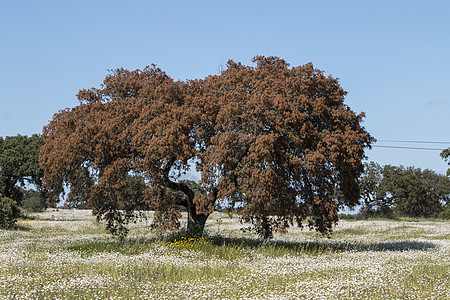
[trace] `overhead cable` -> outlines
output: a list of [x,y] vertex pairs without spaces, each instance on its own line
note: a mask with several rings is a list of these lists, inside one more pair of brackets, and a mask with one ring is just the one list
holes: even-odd
[[450,146],[450,142],[446,142],[432,141],[414,141],[396,140],[385,140],[383,139],[379,140],[377,139],[378,142],[386,142],[403,143],[420,143],[437,144],[449,144]]
[[396,146],[392,146],[376,145],[372,145],[372,147],[384,148],[401,149],[419,150],[427,150],[438,151],[442,151],[446,149],[429,148],[417,147],[410,147]]

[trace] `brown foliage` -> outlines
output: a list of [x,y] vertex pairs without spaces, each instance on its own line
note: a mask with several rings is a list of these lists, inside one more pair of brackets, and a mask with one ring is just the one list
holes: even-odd
[[[357,203],[359,195],[358,178],[363,169],[364,148],[369,147],[373,139],[360,125],[363,115],[356,115],[343,101],[346,93],[335,79],[314,68],[312,64],[291,68],[283,60],[273,57],[255,57],[256,68],[229,61],[228,68],[219,75],[186,82],[175,82],[154,65],[141,71],[117,70],[107,76],[101,89],[81,90],[78,95],[81,105],[59,112],[44,129],[45,144],[41,151],[41,165],[44,171],[44,181],[54,200],[60,195],[64,183],[75,184],[80,168],[89,171],[87,199],[99,218],[108,220],[108,228],[122,230],[122,224],[133,217],[133,211],[150,205],[158,211],[156,220],[162,228],[178,226],[176,207],[183,206],[188,210],[188,230],[193,234],[201,234],[207,218],[217,204],[226,207],[242,207],[241,213],[244,219],[252,222],[264,237],[269,238],[274,230],[283,231],[296,220],[299,223],[309,217],[310,225],[323,233],[328,232],[336,220],[339,203],[332,197],[338,187],[349,205]],[[193,158],[202,177],[199,184],[203,193],[194,193],[190,187],[176,178],[188,170]],[[141,201],[135,200],[130,203],[130,186],[126,176],[140,176],[146,187]],[[184,193],[185,197],[178,197],[166,192],[170,189]]]

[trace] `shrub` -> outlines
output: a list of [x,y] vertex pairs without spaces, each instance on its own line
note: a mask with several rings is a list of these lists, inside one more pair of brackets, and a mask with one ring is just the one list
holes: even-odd
[[341,213],[337,215],[340,220],[357,220],[359,216],[359,214],[348,214]]
[[20,215],[20,211],[17,205],[16,201],[13,200],[0,194],[0,228],[9,228],[13,226]]
[[370,210],[368,213],[368,217],[371,218],[394,219],[398,219],[398,217],[395,213],[393,209],[390,207],[379,207],[375,210]]
[[446,209],[442,211],[439,215],[440,220],[441,219],[448,220],[450,219],[450,208],[446,208]]

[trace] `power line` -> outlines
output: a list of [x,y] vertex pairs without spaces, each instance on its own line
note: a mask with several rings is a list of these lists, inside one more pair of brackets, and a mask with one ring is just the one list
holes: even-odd
[[390,146],[376,145],[372,145],[372,147],[385,148],[398,149],[402,149],[419,150],[427,150],[438,151],[442,151],[445,149],[430,148],[416,147],[412,147],[394,146]]
[[378,142],[386,142],[403,143],[421,143],[438,144],[450,144],[450,142],[446,142],[430,141],[414,141],[396,140],[379,140],[377,139]]

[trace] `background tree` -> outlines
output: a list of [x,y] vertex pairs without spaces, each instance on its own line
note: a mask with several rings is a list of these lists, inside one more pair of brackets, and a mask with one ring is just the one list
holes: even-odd
[[[253,223],[259,233],[266,238],[271,237],[273,230],[284,230],[296,221],[300,226],[302,220],[308,218],[311,226],[323,233],[330,231],[333,223],[337,221],[337,212],[341,204],[355,205],[359,198],[359,177],[363,169],[364,148],[369,147],[373,140],[360,124],[364,115],[356,115],[344,102],[345,91],[340,87],[337,80],[308,64],[300,67],[291,68],[281,59],[274,57],[255,57],[256,68],[229,61],[228,68],[219,75],[186,82],[175,82],[155,66],[139,71],[116,70],[106,77],[101,89],[81,90],[78,96],[81,105],[58,112],[42,132],[46,142],[42,148],[40,162],[44,172],[44,180],[53,202],[64,192],[64,183],[73,186],[79,178],[81,168],[89,193],[85,193],[88,202],[99,219],[107,220],[107,228],[118,235],[126,231],[125,224],[134,218],[136,209],[153,206],[156,210],[154,221],[159,228],[173,228],[179,226],[179,206],[184,207],[188,213],[187,229],[190,235],[201,235],[206,221],[217,203],[230,208],[241,206],[242,218]],[[196,193],[194,186],[179,179],[190,167],[193,160],[202,176],[198,185],[201,191]],[[146,187],[141,200],[138,196],[130,202],[130,176],[138,179]],[[339,203],[332,197],[337,187],[345,195],[346,203]]]
[[393,203],[395,213],[400,216],[413,217],[436,217],[443,209],[444,204],[448,202],[450,195],[450,181],[448,177],[436,173],[430,170],[422,170],[411,167],[407,168],[401,167],[385,166],[383,173],[383,178],[381,188],[384,190],[389,201]]
[[19,208],[24,200],[24,187],[30,184],[35,186],[39,191],[39,199],[43,204],[45,192],[41,189],[42,181],[42,172],[40,169],[38,161],[39,150],[44,140],[39,136],[35,134],[30,137],[18,135],[16,136],[9,136],[4,138],[0,137],[0,203],[1,217],[0,223],[4,226],[10,226],[14,224],[20,212]]
[[45,198],[42,192],[39,191],[34,189],[30,189],[28,190],[24,190],[23,197],[24,195],[23,200],[22,209],[29,212],[42,212],[46,207]]
[[366,219],[368,213],[372,208],[377,207],[379,208],[388,206],[388,203],[386,203],[385,191],[381,190],[381,185],[383,177],[383,167],[375,162],[372,161],[368,163],[364,163],[364,172],[360,180],[361,198],[363,202],[361,210],[360,219]]
[[[440,155],[444,160],[448,162],[449,166],[450,164],[450,148],[443,150]],[[450,167],[447,171],[447,176],[450,176]]]
[[33,184],[38,188],[40,188],[42,184],[42,172],[39,166],[38,156],[40,147],[43,145],[43,139],[36,134],[35,134],[30,137],[18,135],[16,136],[9,136],[5,138],[0,137],[0,191],[3,195],[16,201],[19,206],[23,199],[23,193],[18,185],[24,186],[26,183]]

